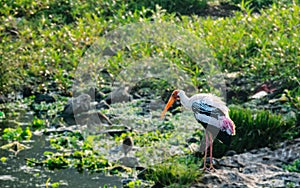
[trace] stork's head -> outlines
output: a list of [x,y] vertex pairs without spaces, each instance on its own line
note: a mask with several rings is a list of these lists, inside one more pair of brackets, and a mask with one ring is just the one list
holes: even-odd
[[164,109],[161,115],[161,119],[163,119],[165,114],[167,111],[172,105],[175,101],[180,99],[178,93],[179,95],[179,91],[181,90],[174,90],[170,98],[169,99],[169,100]]

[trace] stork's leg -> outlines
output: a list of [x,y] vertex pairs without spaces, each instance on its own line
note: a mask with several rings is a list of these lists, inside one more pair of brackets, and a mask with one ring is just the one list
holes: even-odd
[[203,168],[204,172],[206,169],[206,161],[208,146],[208,141],[209,137],[208,139],[208,134],[209,133],[205,132],[205,149],[203,163]]
[[214,171],[215,170],[213,166],[213,156],[212,158],[213,144],[212,133],[209,133],[210,139],[209,137],[210,144],[209,142],[210,146],[210,165],[209,169],[210,171]]

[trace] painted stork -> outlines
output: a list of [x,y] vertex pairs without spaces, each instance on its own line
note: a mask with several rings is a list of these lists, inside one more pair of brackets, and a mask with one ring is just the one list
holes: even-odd
[[215,137],[228,146],[230,143],[231,136],[235,135],[235,126],[234,122],[230,119],[229,114],[229,109],[223,101],[218,97],[214,95],[210,94],[197,94],[191,97],[187,97],[184,91],[180,90],[175,90],[172,94],[161,115],[161,119],[163,119],[166,112],[172,105],[176,100],[180,100],[181,104],[187,109],[192,110],[197,121],[203,125],[206,129],[205,136],[205,142],[204,167],[204,171],[206,168],[206,158],[207,154],[208,146],[210,146],[210,165],[209,170],[214,170],[212,162],[212,149],[213,145],[212,144]]

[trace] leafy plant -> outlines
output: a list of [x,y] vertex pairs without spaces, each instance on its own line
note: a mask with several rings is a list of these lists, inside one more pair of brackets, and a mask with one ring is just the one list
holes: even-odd
[[258,11],[263,8],[267,8],[268,7],[273,5],[271,4],[290,4],[294,2],[293,0],[278,0],[280,1],[272,0],[230,0],[235,4],[240,4],[243,8],[245,4],[246,5],[250,7],[256,11]]
[[50,143],[52,147],[56,148],[58,150],[73,149],[77,149],[83,146],[85,146],[82,142],[83,139],[81,134],[79,132],[76,132],[72,133],[67,133],[64,135],[58,135],[53,138],[50,139]]
[[35,115],[32,121],[32,127],[35,129],[39,129],[45,127],[45,120],[37,118]]
[[298,160],[295,160],[292,164],[286,165],[283,166],[284,169],[289,171],[292,172],[296,172],[300,173],[300,159],[296,159]]
[[5,128],[3,132],[2,139],[4,140],[11,141],[9,142],[14,141],[30,140],[30,139],[32,135],[32,134],[29,127],[26,127],[24,130],[20,127],[19,127],[15,129],[13,128]]

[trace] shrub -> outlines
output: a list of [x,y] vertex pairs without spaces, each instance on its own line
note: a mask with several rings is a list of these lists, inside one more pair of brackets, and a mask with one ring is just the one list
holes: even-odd
[[162,163],[154,165],[153,170],[146,176],[148,180],[154,181],[155,182],[157,186],[161,186],[166,187],[164,186],[176,187],[179,185],[181,186],[188,185],[195,181],[201,174],[200,173],[199,167],[197,164],[197,159],[195,158],[183,157],[174,157],[162,162]]
[[282,115],[273,114],[269,111],[263,110],[245,109],[240,107],[230,107],[230,116],[235,123],[236,127],[236,134],[233,138],[230,147],[228,148],[222,144],[215,142],[216,147],[214,151],[216,156],[220,156],[224,154],[226,150],[230,149],[235,151],[239,153],[249,150],[257,148],[266,147],[275,147],[278,142],[288,139],[292,139],[297,133],[297,128],[295,123],[295,119],[285,120]]

